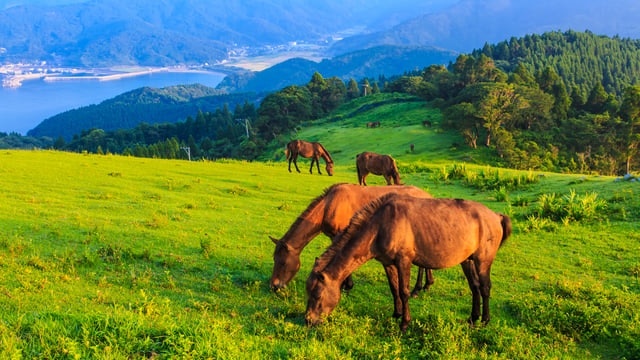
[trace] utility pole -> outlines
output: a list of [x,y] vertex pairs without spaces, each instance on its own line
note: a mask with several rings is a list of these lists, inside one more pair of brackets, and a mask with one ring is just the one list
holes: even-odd
[[181,147],[182,150],[185,150],[188,156],[188,160],[191,161],[190,148],[191,147]]
[[249,139],[249,120],[246,118],[241,118],[239,119],[235,119],[236,122],[244,123],[246,134],[247,139]]

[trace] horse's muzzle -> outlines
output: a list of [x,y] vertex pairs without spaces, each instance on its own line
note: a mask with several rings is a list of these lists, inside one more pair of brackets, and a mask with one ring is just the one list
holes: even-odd
[[305,318],[305,324],[310,327],[312,327],[320,324],[324,321],[321,318],[313,319],[307,315]]
[[276,292],[286,287],[285,286],[283,283],[276,279],[277,280],[272,280],[270,283],[270,289],[275,292]]

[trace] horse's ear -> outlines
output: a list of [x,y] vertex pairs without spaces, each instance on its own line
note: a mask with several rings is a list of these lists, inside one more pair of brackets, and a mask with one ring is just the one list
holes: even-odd
[[320,258],[316,257],[314,263],[314,268],[318,265],[319,261],[319,259]]
[[274,244],[278,244],[279,240],[280,239],[277,239],[271,236],[268,237],[272,240],[272,241]]

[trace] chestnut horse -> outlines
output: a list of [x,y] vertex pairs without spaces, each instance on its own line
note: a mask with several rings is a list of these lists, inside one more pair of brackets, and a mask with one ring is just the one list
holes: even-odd
[[391,185],[391,180],[396,185],[400,185],[400,176],[394,159],[388,155],[382,155],[370,152],[364,152],[356,155],[356,163],[358,179],[360,185],[366,185],[366,176],[370,173],[377,175],[381,175],[385,178],[387,185]]
[[368,122],[366,125],[367,128],[373,128],[380,127],[380,121],[376,121],[374,122]]
[[389,194],[373,201],[355,214],[347,228],[335,238],[332,244],[316,262],[306,284],[306,290],[308,299],[305,318],[308,325],[314,325],[322,322],[324,317],[330,314],[340,300],[340,285],[345,277],[373,257],[384,265],[394,301],[394,318],[402,317],[400,329],[405,332],[411,318],[408,305],[411,264],[430,269],[441,269],[461,264],[472,294],[472,309],[469,323],[474,324],[480,317],[480,305],[482,299],[482,322],[486,324],[490,320],[489,303],[491,285],[490,269],[499,248],[511,233],[511,222],[509,217],[492,211],[480,203],[457,199],[421,199],[400,194]]
[[[275,290],[283,288],[290,282],[297,273],[301,264],[300,255],[305,246],[322,232],[331,238],[347,227],[351,218],[355,212],[373,200],[388,193],[399,193],[424,198],[431,198],[431,195],[414,186],[384,186],[364,187],[354,184],[341,183],[333,185],[324,191],[322,195],[313,200],[303,213],[296,219],[284,236],[280,239],[270,237],[276,246],[273,256],[274,260],[274,266],[270,282],[270,287]],[[419,275],[412,293],[413,296],[417,296],[420,290],[427,290],[434,282],[431,270],[426,269],[426,281],[423,287],[422,282],[422,275],[425,269],[420,269]],[[352,282],[350,278],[345,279],[344,288],[351,288]]]
[[319,175],[321,172],[319,166],[319,158],[322,158],[326,164],[326,170],[329,176],[333,176],[333,168],[334,164],[330,155],[323,145],[318,142],[309,142],[301,140],[293,140],[287,144],[285,154],[289,164],[288,169],[290,173],[292,160],[298,173],[300,171],[297,165],[297,158],[300,156],[311,159],[310,173],[312,174],[313,165],[315,161]]

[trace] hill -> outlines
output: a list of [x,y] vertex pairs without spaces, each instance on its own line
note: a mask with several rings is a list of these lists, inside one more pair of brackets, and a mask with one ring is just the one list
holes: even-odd
[[37,137],[47,136],[54,138],[62,137],[67,141],[84,131],[92,129],[101,129],[105,131],[111,131],[134,128],[141,123],[153,124],[160,123],[172,123],[185,121],[189,117],[194,117],[200,112],[214,112],[226,106],[232,109],[247,102],[254,103],[258,101],[258,96],[254,93],[241,93],[231,94],[198,84],[167,87],[160,89],[146,87],[133,90],[97,104],[83,107],[61,113],[45,120],[28,132],[28,136]]
[[350,79],[375,78],[402,74],[407,71],[423,68],[433,64],[447,64],[455,59],[458,54],[452,51],[432,47],[420,46],[379,46],[364,50],[348,53],[318,62],[297,58],[288,60],[261,71],[240,73],[228,75],[218,84],[216,88],[232,91],[250,92],[275,91],[290,85],[298,85],[307,83],[314,73],[318,72],[325,77],[337,77],[346,82]]

